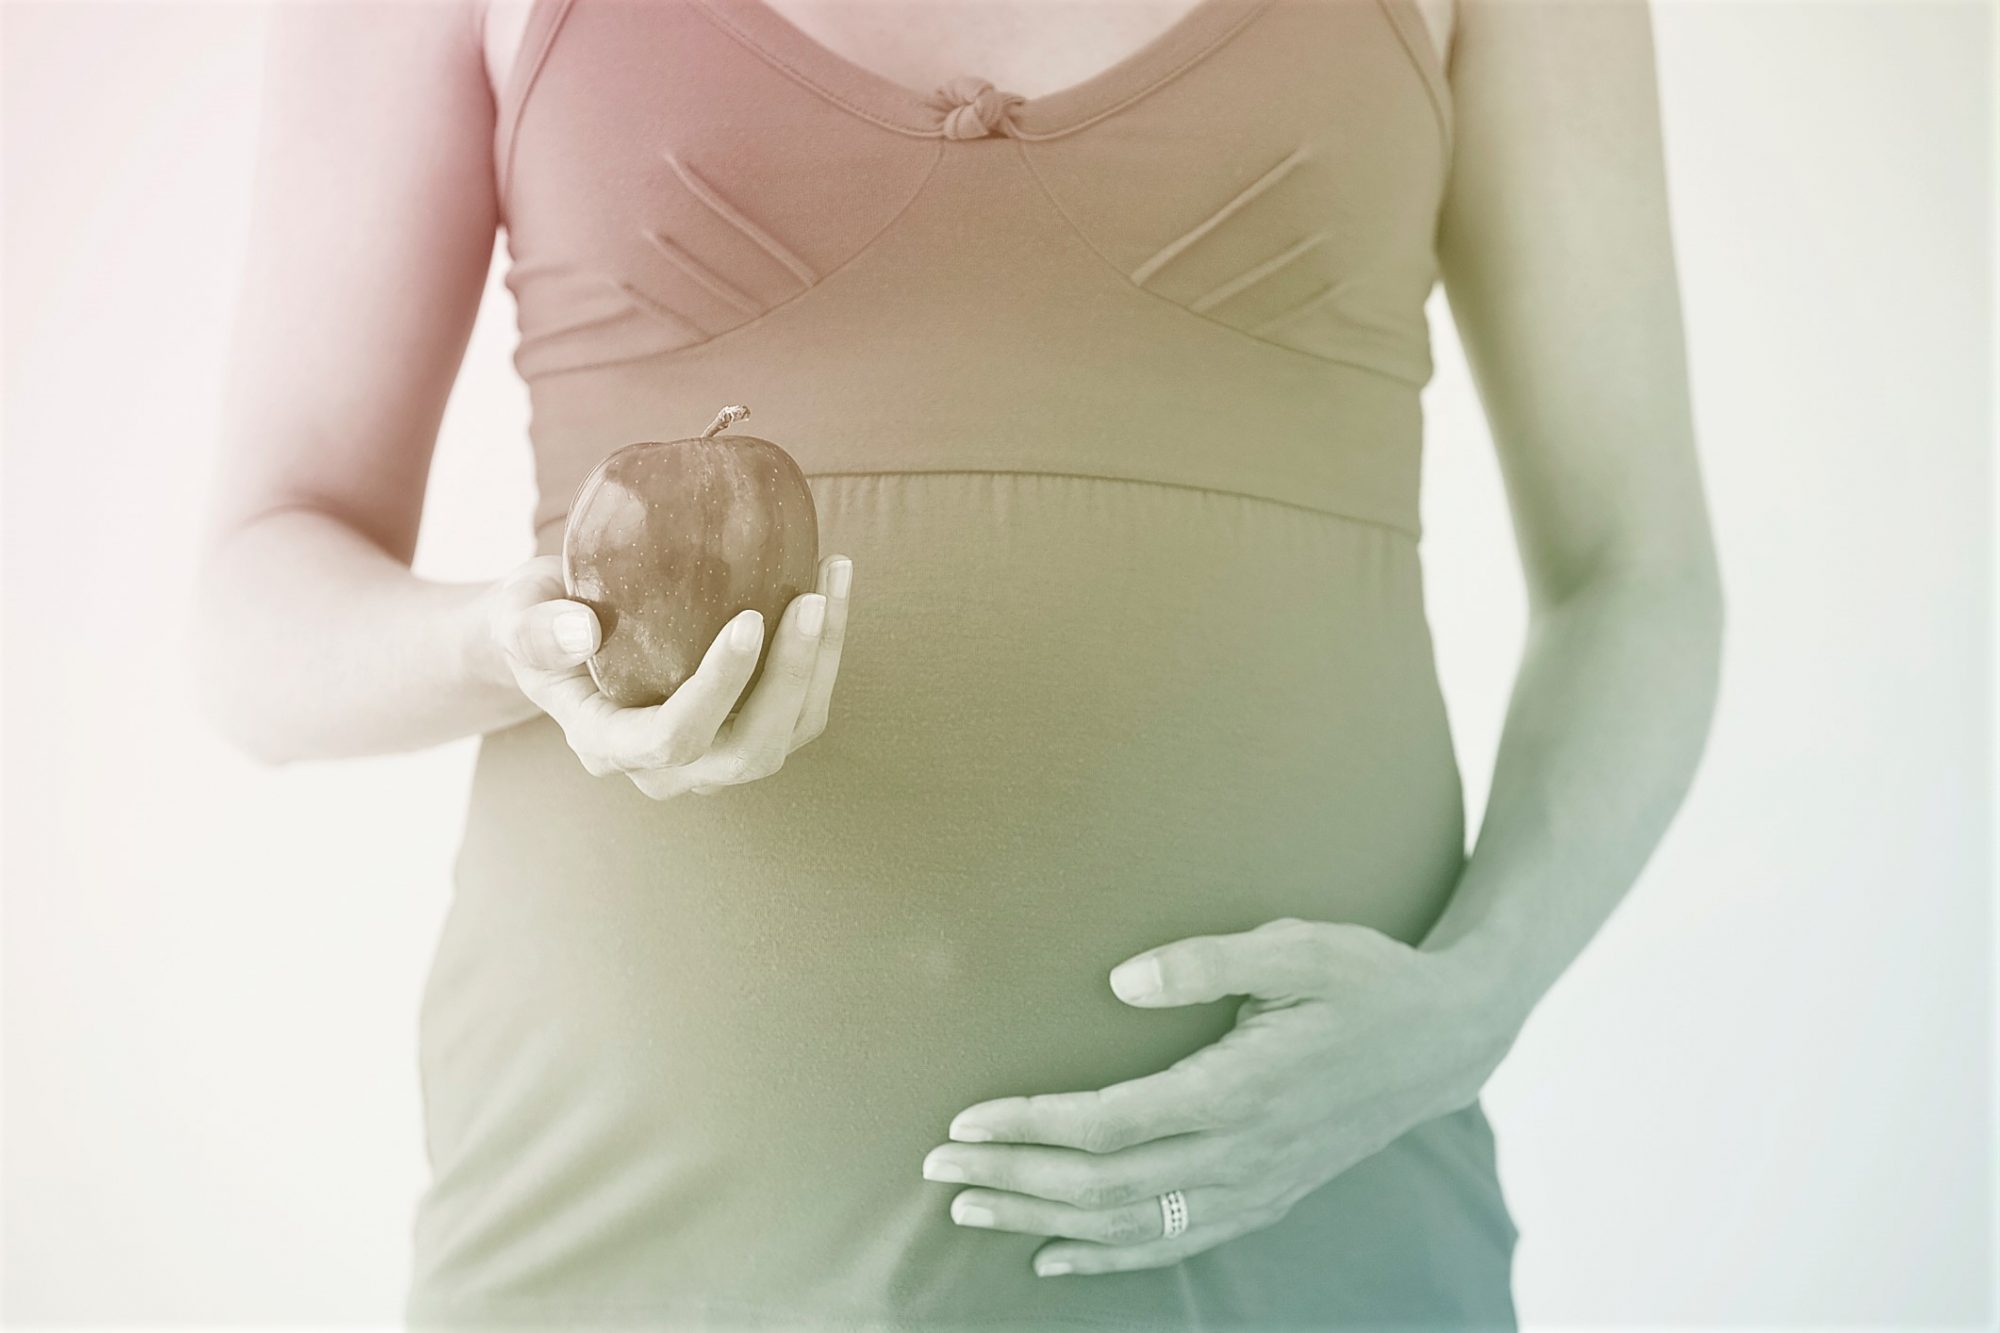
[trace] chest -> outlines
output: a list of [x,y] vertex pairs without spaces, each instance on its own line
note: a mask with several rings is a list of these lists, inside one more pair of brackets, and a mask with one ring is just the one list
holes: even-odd
[[[1002,88],[1033,98],[1089,79],[1147,44],[1185,16],[1198,0],[903,0],[892,4],[869,0],[766,0],[769,8],[836,55],[910,88],[932,88],[954,75],[973,69]],[[484,0],[484,47],[488,79],[498,98],[505,89],[529,10],[529,0]],[[1449,51],[1455,0],[1414,0],[1441,63]]]

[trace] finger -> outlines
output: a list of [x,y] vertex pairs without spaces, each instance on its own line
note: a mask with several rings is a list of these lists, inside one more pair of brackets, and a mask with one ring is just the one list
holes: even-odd
[[846,556],[835,556],[826,561],[821,570],[820,589],[827,599],[826,622],[821,634],[818,654],[791,741],[792,749],[804,744],[823,733],[829,717],[831,696],[838,672],[846,628],[853,564]]
[[603,701],[587,668],[580,664],[566,672],[543,671],[517,666],[514,670],[515,678],[523,693],[557,723],[569,747],[589,774],[599,777],[608,776],[620,770],[604,756],[601,747],[594,739],[593,706]]
[[1325,993],[1335,976],[1324,924],[1284,917],[1245,932],[1188,937],[1132,957],[1111,970],[1112,990],[1125,1002],[1146,1008],[1203,1003],[1238,994],[1278,1000]]
[[627,771],[626,775],[643,794],[654,800],[665,800],[674,798],[692,789],[688,767],[669,767],[654,770],[640,769]]
[[585,665],[580,663],[563,670],[543,670],[516,663],[513,668],[515,679],[525,695],[560,725],[574,748],[581,737],[588,733],[588,720],[593,699],[601,699],[594,681]]
[[782,767],[810,679],[823,625],[806,626],[808,611],[818,615],[823,623],[826,598],[817,592],[795,596],[783,614],[759,680],[735,718],[725,725],[720,742],[700,761],[702,771],[692,775],[705,785],[732,785],[772,775]]
[[959,1113],[948,1128],[948,1137],[959,1142],[1029,1143],[1066,1147],[1089,1153],[1109,1153],[1169,1136],[1219,1127],[1226,1120],[1225,1093],[1209,1063],[1189,1057],[1169,1069],[1097,1090],[1011,1097],[980,1103]]
[[[595,614],[587,605],[567,600],[560,559],[552,555],[532,558],[519,564],[503,578],[496,592],[495,635],[502,653],[524,694],[551,716],[572,712],[595,688],[583,663],[601,640]],[[574,609],[587,618],[591,647],[580,654],[572,654],[548,649],[561,614]],[[553,608],[541,624],[536,624],[534,609],[547,603]],[[577,626],[577,621],[563,621],[564,626]],[[567,627],[565,632],[573,637],[575,630]]]
[[503,651],[516,662],[533,670],[565,673],[586,661],[597,649],[601,640],[600,626],[594,611],[583,603],[559,598],[534,602],[508,615],[502,643]]
[[730,711],[755,668],[761,642],[761,614],[747,609],[732,619],[711,641],[696,671],[659,705],[620,708],[599,694],[587,708],[591,716],[590,735],[617,767],[625,771],[647,771],[690,766],[710,753]]
[[1111,1209],[1153,1198],[1169,1189],[1231,1184],[1228,1143],[1219,1136],[1191,1135],[1176,1139],[1157,1141],[1112,1154],[1092,1154],[1078,1150],[1030,1145],[941,1145],[926,1156],[921,1169],[926,1179],[974,1186],[1028,1196],[1087,1210]]
[[567,596],[560,557],[553,555],[532,557],[513,568],[504,578],[500,589],[503,604],[512,609],[522,609],[536,602]]
[[[568,599],[559,557],[541,556],[522,562],[504,576],[494,593],[494,633],[503,654],[513,665],[564,673],[595,651],[601,637],[594,612],[585,604]],[[588,644],[575,652],[555,638],[555,630],[560,622],[568,637],[568,643],[583,644],[584,619],[588,621]],[[537,608],[547,605],[552,609],[538,615]],[[571,618],[558,621],[567,612]]]
[[1177,1237],[1121,1246],[1066,1239],[1056,1240],[1036,1251],[1031,1261],[1038,1275],[1049,1277],[1128,1271],[1166,1267],[1239,1236],[1270,1226],[1284,1216],[1284,1210],[1269,1207],[1241,1212],[1210,1222],[1195,1220],[1191,1206],[1189,1229]]
[[[1107,1208],[1083,1209],[1030,1196],[971,1187],[952,1198],[950,1212],[954,1222],[962,1226],[1082,1240],[1105,1245],[1127,1246],[1165,1239],[1166,1213],[1159,1195]],[[1205,1223],[1216,1223],[1245,1209],[1246,1201],[1239,1191],[1223,1187],[1200,1187],[1181,1190],[1188,1218],[1201,1217]]]

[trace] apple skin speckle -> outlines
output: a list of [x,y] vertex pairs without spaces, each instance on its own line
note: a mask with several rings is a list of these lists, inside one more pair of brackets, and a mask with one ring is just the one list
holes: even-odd
[[[814,588],[819,559],[819,527],[815,502],[800,466],[782,447],[758,437],[731,434],[716,437],[636,442],[610,453],[579,486],[563,536],[563,564],[568,586],[598,613],[605,635],[589,667],[602,692],[619,706],[647,706],[664,701],[697,669],[717,634],[743,609],[754,608],[774,627],[793,598]],[[768,654],[768,637],[745,692],[755,687]]]

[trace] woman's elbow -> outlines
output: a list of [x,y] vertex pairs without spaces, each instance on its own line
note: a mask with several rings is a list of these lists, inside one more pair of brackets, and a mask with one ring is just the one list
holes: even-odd
[[1721,686],[1728,614],[1722,574],[1713,556],[1699,557],[1643,581],[1636,594],[1641,600],[1638,612],[1654,622],[1656,644],[1663,640],[1663,656],[1674,663],[1689,687],[1706,727],[1717,707]]
[[185,627],[182,656],[191,686],[191,704],[197,718],[213,736],[261,767],[276,768],[295,762],[302,755],[259,702],[248,680],[257,669],[247,646],[231,634],[226,591],[205,575],[196,585]]
[[1578,617],[1608,626],[1617,625],[1620,636],[1634,636],[1659,670],[1700,684],[1711,700],[1719,689],[1727,614],[1723,575],[1712,543],[1699,543],[1671,552],[1596,561],[1588,571],[1558,582],[1545,582],[1531,602],[1533,617],[1551,624],[1572,623]]
[[286,744],[276,730],[250,717],[236,702],[225,697],[222,691],[210,687],[199,690],[198,711],[210,732],[238,754],[264,769],[277,769],[297,762],[302,756],[295,747]]

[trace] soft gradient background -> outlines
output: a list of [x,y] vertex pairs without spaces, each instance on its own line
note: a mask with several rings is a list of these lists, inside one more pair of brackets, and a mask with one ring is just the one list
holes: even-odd
[[[1505,1184],[1522,1231],[1517,1292],[1526,1324],[1988,1326],[1994,1310],[1992,867],[1991,13],[1976,3],[1656,3],[1656,20],[1699,424],[1726,567],[1732,639],[1717,735],[1690,801],[1631,899],[1545,1003],[1490,1091]],[[253,4],[14,3],[5,5],[5,473],[4,1314],[9,1324],[393,1323],[423,1166],[414,1044],[417,996],[443,914],[472,742],[421,755],[261,772],[196,723],[177,642],[244,237],[263,12]],[[1520,640],[1523,605],[1497,471],[1442,298],[1437,296],[1424,514],[1431,617],[1476,821]],[[509,365],[513,311],[496,273],[441,440],[418,569],[441,578],[486,577],[529,553],[526,398]]]

